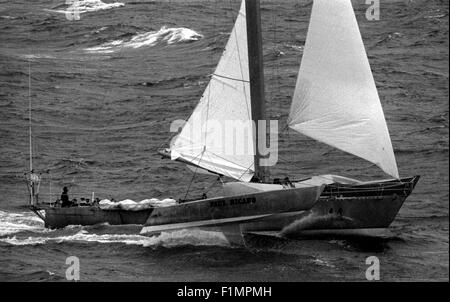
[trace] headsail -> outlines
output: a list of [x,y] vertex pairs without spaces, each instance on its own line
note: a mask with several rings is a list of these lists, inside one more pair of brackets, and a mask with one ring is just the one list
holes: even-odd
[[[242,1],[239,13],[224,52],[216,69],[198,105],[178,136],[171,146],[171,159],[175,160],[181,158],[199,167],[246,182],[250,181],[254,173],[254,155],[251,110],[249,75],[246,20],[245,15],[245,1]],[[228,132],[229,126],[248,129],[244,137],[237,137]]]
[[312,138],[357,156],[374,163],[387,173],[396,178],[399,177],[395,158],[383,111],[358,26],[350,0],[314,0],[310,22],[305,47],[289,117],[289,126],[293,129]]

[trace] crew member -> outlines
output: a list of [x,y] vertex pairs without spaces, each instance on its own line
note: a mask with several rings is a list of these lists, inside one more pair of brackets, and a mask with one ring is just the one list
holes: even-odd
[[68,192],[68,188],[66,187],[64,187],[61,196],[62,207],[69,207],[71,206],[71,202],[69,200]]
[[41,178],[38,174],[34,172],[34,170],[33,168],[30,172],[29,180],[30,184],[32,199],[32,204],[38,203],[38,198],[40,182]]

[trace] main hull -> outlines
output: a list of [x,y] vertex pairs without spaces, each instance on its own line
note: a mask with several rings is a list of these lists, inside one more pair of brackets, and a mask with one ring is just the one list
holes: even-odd
[[143,225],[153,210],[154,209],[149,209],[137,211],[129,211],[117,209],[118,210],[103,210],[96,206],[82,206],[78,207],[42,207],[40,209],[45,211],[44,222],[46,228],[62,228],[71,225],[93,225],[103,223],[107,223],[111,225],[119,225],[132,224]]

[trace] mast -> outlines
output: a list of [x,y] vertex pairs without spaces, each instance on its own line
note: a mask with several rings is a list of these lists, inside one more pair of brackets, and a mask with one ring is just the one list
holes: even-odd
[[32,123],[31,116],[32,112],[31,99],[31,63],[29,58],[28,63],[28,72],[29,70],[28,79],[28,91],[29,113],[29,165],[30,169],[29,173],[30,173],[29,177],[30,183],[29,182],[30,204],[32,206],[34,206],[35,200],[34,198],[35,190],[32,178],[33,165],[32,150]]
[[33,169],[32,154],[32,124],[31,115],[32,111],[31,102],[31,64],[29,59],[28,64],[28,69],[29,73],[28,82],[29,87],[28,88],[29,110],[29,157],[30,173]]
[[254,167],[255,176],[264,182],[268,180],[268,171],[267,167],[259,165],[261,156],[258,146],[260,140],[264,140],[267,131],[259,131],[258,121],[266,120],[265,102],[264,81],[263,59],[262,44],[261,16],[260,9],[260,0],[245,0],[246,12],[247,37],[248,49],[249,74],[250,80],[250,91],[251,103],[252,119],[256,128],[254,140],[255,144]]

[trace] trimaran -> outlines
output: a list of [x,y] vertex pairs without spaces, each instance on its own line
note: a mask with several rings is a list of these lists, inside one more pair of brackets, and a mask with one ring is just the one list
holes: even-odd
[[[314,0],[306,42],[288,120],[289,127],[298,132],[375,164],[393,178],[387,180],[364,182],[336,175],[320,175],[301,181],[270,181],[259,146],[261,140],[265,142],[266,131],[261,131],[266,120],[260,6],[259,0],[243,0],[237,18],[223,54],[197,107],[169,148],[158,151],[164,156],[220,176],[232,178],[237,181],[224,183],[224,196],[189,201],[170,206],[131,212],[106,211],[91,207],[66,209],[35,204],[31,195],[32,210],[45,210],[46,225],[56,227],[70,223],[89,224],[105,221],[115,224],[128,223],[144,224],[141,234],[151,234],[187,228],[196,228],[221,231],[227,236],[249,232],[275,232],[285,235],[297,235],[315,233],[352,233],[386,228],[392,223],[403,203],[415,187],[419,176],[400,179],[386,122],[361,36],[350,0]],[[223,134],[223,127],[216,127],[226,121],[231,121],[240,125],[250,125],[252,130],[245,140],[235,140]],[[223,146],[231,146],[241,150],[249,147],[253,152],[242,153],[224,152]]]

